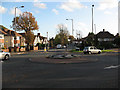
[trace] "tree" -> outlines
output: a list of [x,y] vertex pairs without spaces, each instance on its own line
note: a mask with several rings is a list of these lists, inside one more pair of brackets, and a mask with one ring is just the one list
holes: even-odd
[[15,18],[14,18],[12,23],[13,23],[12,27],[13,25],[13,29],[15,29],[17,31],[25,31],[25,37],[27,45],[27,49],[31,43],[32,45],[33,39],[33,37],[34,35],[32,31],[40,29],[39,28],[37,22],[35,19],[35,17],[31,14],[33,13],[28,12],[24,12],[22,15],[21,13],[19,17],[16,17],[16,26],[15,23]]
[[66,45],[68,43],[68,39],[69,33],[67,29],[68,28],[63,25],[63,24],[59,24],[58,27],[58,33],[55,37],[55,44],[58,45],[56,44]]
[[71,44],[74,39],[74,36],[70,35],[69,36],[70,42]]
[[27,31],[25,35],[26,40],[26,44],[27,43],[30,45],[32,45],[34,41],[34,36],[33,32]]
[[55,47],[55,39],[53,37],[49,40],[50,44],[50,47],[53,48]]
[[87,46],[91,46],[95,45],[95,40],[94,35],[95,37],[94,33],[89,33],[86,39],[86,43],[85,41],[86,45]]
[[120,47],[120,36],[117,36],[114,41],[114,45],[115,43],[117,47]]

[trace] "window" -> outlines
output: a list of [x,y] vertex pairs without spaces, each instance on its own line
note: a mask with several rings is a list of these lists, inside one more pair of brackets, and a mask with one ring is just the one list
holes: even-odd
[[90,47],[90,49],[93,49],[93,47]]

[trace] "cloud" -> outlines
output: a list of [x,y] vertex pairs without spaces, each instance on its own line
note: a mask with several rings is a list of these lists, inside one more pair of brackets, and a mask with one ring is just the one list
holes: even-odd
[[57,15],[59,14],[58,10],[54,9],[51,10]]
[[4,13],[8,10],[2,6],[0,6],[0,13]]
[[57,24],[54,26],[57,30],[59,27],[65,26],[63,27],[68,28],[68,26],[65,22],[65,24]]
[[67,2],[65,2],[61,4],[60,9],[61,9],[71,12],[75,10],[73,9],[77,9],[86,8],[88,7],[83,5],[77,0],[70,0]]
[[[9,13],[13,15],[15,15],[15,7],[13,8],[11,8]],[[22,12],[18,7],[16,10],[16,15],[22,14]]]
[[15,0],[15,2],[23,2],[25,0]]
[[109,11],[105,11],[104,14],[110,15],[113,14]]
[[34,6],[40,8],[45,9],[46,7],[47,9],[46,4],[40,2],[36,2],[39,0],[34,0]]
[[39,13],[41,11],[35,10],[34,9],[35,13]]
[[90,32],[90,30],[89,30],[87,25],[85,23],[81,22],[77,22],[74,27],[76,27],[73,29],[77,30],[76,32],[77,34],[77,31],[80,31],[81,35],[81,36],[85,37],[88,33],[85,32]]
[[104,0],[100,2],[99,3],[99,7],[96,9],[101,10],[110,9],[114,8],[118,6],[118,1],[116,0]]

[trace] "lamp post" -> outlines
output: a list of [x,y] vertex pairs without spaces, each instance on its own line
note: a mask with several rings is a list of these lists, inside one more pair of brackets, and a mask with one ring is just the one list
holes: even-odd
[[72,35],[74,36],[73,30],[74,32],[73,25],[73,19],[65,19],[67,20],[71,20],[72,22]]
[[93,33],[93,29],[94,25],[93,27],[94,22],[93,21],[94,21],[93,18],[93,9],[94,5],[92,5],[92,33]]
[[48,31],[47,33],[47,40],[45,40],[45,44],[44,51],[46,52],[48,49],[48,45],[47,47],[46,43],[48,40]]
[[14,50],[16,53],[16,9],[19,8],[24,8],[24,6],[19,6],[21,7],[15,7],[15,33],[14,42],[15,40],[14,46]]
[[[73,34],[74,29],[73,28],[73,19],[65,19],[67,20],[71,20],[72,22],[72,35],[74,38],[74,32]],[[72,44],[72,50],[73,48],[73,40],[72,42],[71,46]]]
[[49,44],[48,35],[48,31],[47,33],[47,41],[48,43],[47,50],[49,50]]
[[95,33],[96,35],[96,24],[94,24]]

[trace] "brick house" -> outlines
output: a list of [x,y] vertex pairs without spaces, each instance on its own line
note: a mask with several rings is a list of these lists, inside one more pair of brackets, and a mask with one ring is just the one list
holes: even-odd
[[96,35],[98,39],[99,42],[110,42],[114,41],[115,37],[115,36],[107,31],[106,32],[104,28],[103,31],[102,31],[97,34]]
[[[22,35],[21,35],[14,31],[7,29],[0,28],[1,35],[2,33],[4,36],[4,47],[9,48],[10,47],[14,47],[15,42],[16,42],[16,46],[19,47],[21,46],[23,41],[21,40],[23,39]],[[15,36],[16,34],[16,40],[14,40]]]
[[3,32],[0,28],[0,49],[4,48],[4,35],[8,33]]
[[21,45],[19,46],[26,46],[27,44],[25,42],[25,33],[17,33],[20,34],[22,36],[20,40],[22,41],[20,41]]

